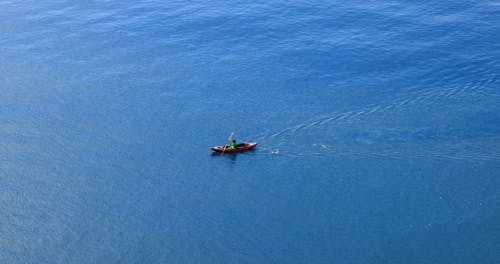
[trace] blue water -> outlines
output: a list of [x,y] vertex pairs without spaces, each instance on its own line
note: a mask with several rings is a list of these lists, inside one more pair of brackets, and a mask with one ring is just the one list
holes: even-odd
[[[500,263],[500,1],[207,1],[22,1],[4,0],[0,2],[0,263]],[[260,143],[254,151],[240,154],[212,155],[208,147],[224,143],[232,130],[239,141],[252,140]]]

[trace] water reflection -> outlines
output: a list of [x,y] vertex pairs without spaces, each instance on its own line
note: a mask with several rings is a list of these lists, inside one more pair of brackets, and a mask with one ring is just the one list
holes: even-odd
[[225,153],[213,152],[211,155],[211,157],[217,157],[226,158],[232,161],[233,162],[235,162],[238,155],[238,153]]

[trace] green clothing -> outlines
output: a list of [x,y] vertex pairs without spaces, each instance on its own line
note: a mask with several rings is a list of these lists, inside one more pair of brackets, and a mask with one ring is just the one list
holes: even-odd
[[230,144],[231,148],[236,149],[238,146],[238,144],[234,142]]

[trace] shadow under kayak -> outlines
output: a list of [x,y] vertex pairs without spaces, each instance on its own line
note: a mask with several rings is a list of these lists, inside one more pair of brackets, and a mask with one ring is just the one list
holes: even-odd
[[229,145],[226,145],[211,147],[211,150],[216,151],[214,152],[229,153],[240,152],[249,150],[253,148],[258,144],[254,142],[246,142],[244,143],[240,143],[237,148],[233,148]]

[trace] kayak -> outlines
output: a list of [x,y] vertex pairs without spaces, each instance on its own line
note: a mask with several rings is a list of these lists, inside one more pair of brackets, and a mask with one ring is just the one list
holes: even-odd
[[242,143],[238,144],[237,148],[233,148],[229,145],[226,145],[211,147],[211,151],[212,150],[216,152],[227,153],[232,153],[245,151],[249,150],[253,148],[258,144],[254,142],[244,142],[246,143]]

